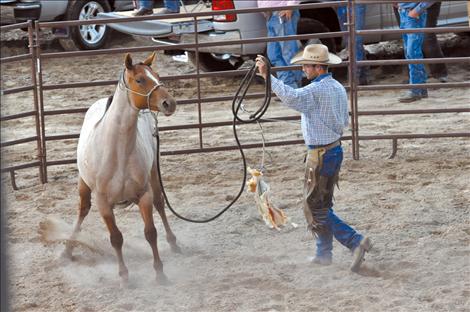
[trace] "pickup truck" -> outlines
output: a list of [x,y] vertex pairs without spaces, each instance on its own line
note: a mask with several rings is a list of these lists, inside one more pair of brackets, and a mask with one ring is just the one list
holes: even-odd
[[[19,23],[31,20],[38,20],[42,22],[70,20],[85,20],[95,18],[99,12],[109,12],[115,10],[131,10],[133,7],[133,0],[0,0],[2,25],[6,21],[11,23],[15,22]],[[103,47],[109,37],[109,28],[105,25],[100,25],[84,25],[79,27],[65,28],[57,28],[53,29],[53,35],[58,38],[61,45],[67,50],[75,50],[79,49],[86,50],[99,49]]]
[[[222,10],[256,8],[257,0],[218,0],[206,1],[200,0],[195,4],[182,6],[181,12],[210,11],[214,12],[212,16],[198,20],[198,39],[199,43],[232,40],[249,39],[267,36],[265,17],[260,13],[251,13],[227,15],[218,15],[217,11]],[[159,44],[194,43],[194,30],[193,19],[175,18],[177,19],[162,19],[158,20],[110,24],[110,27],[122,32],[136,36],[143,36]],[[238,68],[245,60],[253,58],[254,55],[264,53],[266,48],[266,43],[223,45],[203,48],[199,49],[199,60],[201,69],[207,71],[233,70]],[[335,9],[331,7],[312,9],[300,9],[301,16],[298,26],[298,34],[318,33],[340,31],[340,26]],[[366,6],[365,29],[385,29],[398,28],[391,4],[371,4]],[[450,26],[467,25],[468,19],[466,7],[468,1],[442,1],[441,12],[437,26]],[[328,38],[320,40],[333,52],[341,50],[342,45],[342,38]],[[397,35],[378,35],[364,37],[364,43],[374,43],[387,40],[398,39]],[[108,13],[98,13],[99,17],[115,18],[130,17],[130,12],[112,12]],[[190,59],[194,62],[195,56],[195,51],[187,51]],[[300,3],[329,2],[327,1],[312,1],[305,0]]]

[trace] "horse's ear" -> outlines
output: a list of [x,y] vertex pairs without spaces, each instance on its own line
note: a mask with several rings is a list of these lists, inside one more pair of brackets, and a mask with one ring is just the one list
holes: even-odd
[[151,66],[153,64],[156,54],[155,50],[143,63],[144,64],[148,66]]
[[125,60],[125,65],[127,69],[132,70],[133,66],[133,62],[131,57],[129,53],[126,53]]

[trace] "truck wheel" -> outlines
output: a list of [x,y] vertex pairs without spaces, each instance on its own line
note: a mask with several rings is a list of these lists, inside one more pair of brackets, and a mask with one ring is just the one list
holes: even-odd
[[[69,32],[69,38],[59,39],[60,43],[65,50],[93,50],[102,48],[105,44],[109,36],[110,29],[105,25],[82,25],[78,26],[70,27]],[[94,18],[101,12],[111,12],[111,6],[107,0],[72,0],[69,5],[65,16],[65,20],[86,20]]]
[[[243,63],[243,59],[224,59],[216,54],[199,52],[199,63],[200,69],[206,72],[219,71],[235,70],[239,68]],[[189,59],[194,66],[196,66],[196,52],[188,52]]]
[[[317,20],[310,18],[300,18],[298,23],[297,34],[310,34],[319,33],[330,32],[330,29],[321,22]],[[320,38],[321,43],[328,47],[329,52],[336,53],[336,47],[335,38]],[[307,45],[309,40],[302,40],[301,42],[303,46]],[[315,38],[316,39],[309,39],[314,41],[319,40]]]

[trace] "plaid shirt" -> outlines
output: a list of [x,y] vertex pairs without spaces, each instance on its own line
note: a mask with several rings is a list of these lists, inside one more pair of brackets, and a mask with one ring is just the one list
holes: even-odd
[[304,139],[306,145],[324,145],[329,144],[339,139],[343,133],[343,128],[347,127],[349,122],[347,94],[343,86],[328,73],[319,76],[308,85],[304,87],[296,89],[286,85],[281,81],[272,76],[272,90],[281,100],[284,105],[293,109],[301,113],[301,127]]

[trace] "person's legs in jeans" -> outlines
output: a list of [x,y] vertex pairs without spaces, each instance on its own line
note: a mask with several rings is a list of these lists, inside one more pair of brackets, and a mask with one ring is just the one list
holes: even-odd
[[333,209],[329,209],[328,218],[330,224],[331,230],[335,239],[350,250],[354,250],[359,245],[363,238],[363,236],[355,231],[355,230],[338,217],[334,212]]
[[172,13],[179,13],[180,11],[180,7],[179,0],[164,0],[164,5],[166,9]]
[[[267,55],[273,67],[274,66],[286,66],[282,56],[280,43],[277,41],[273,42],[268,42],[267,45]],[[274,19],[278,17],[271,16],[267,22],[267,28],[268,34],[267,32],[268,37],[276,37],[278,32],[275,26],[278,26],[277,25]],[[279,72],[277,74],[279,77]]]
[[[438,41],[435,33],[424,33],[423,53],[426,58],[445,58]],[[438,16],[439,18],[441,3],[437,2],[430,6],[427,10],[426,28],[432,28],[437,26]],[[447,68],[445,63],[438,63],[434,64],[428,64],[430,71],[431,75],[435,78],[441,78],[445,79],[448,75]]]
[[[355,27],[356,30],[360,30],[364,29],[365,21],[366,4],[356,4],[355,7],[356,24]],[[356,60],[360,61],[365,59],[365,51],[363,43],[363,36],[356,36],[355,45]],[[343,6],[337,8],[337,13],[340,25],[342,31],[347,31],[347,26],[344,25],[347,23],[347,6]],[[361,84],[367,84],[368,68],[366,67],[358,67],[357,75],[359,79]],[[344,41],[346,48],[348,45],[348,36],[344,36]]]
[[[403,34],[404,45],[404,50],[406,59],[423,59],[422,47],[424,38],[424,33],[410,33],[408,34]],[[426,13],[424,12],[420,15],[418,19],[412,18],[408,16],[408,10],[400,10],[400,29],[408,29],[423,28],[426,20]],[[410,84],[425,83],[427,78],[424,64],[409,64],[408,68],[409,70],[409,80]],[[411,94],[422,96],[427,95],[427,89],[411,89]]]
[[[365,22],[366,4],[359,4],[355,5],[356,15],[356,30],[363,30],[364,28]],[[363,36],[356,36],[356,60],[360,61],[365,59],[365,51],[363,41]],[[359,79],[362,84],[367,83],[368,67],[361,66],[363,67],[358,67],[358,73]]]
[[318,234],[316,240],[316,259],[326,261],[324,262],[333,260],[332,259],[333,239],[333,234],[331,230],[330,231]]
[[138,3],[138,9],[142,9],[140,8],[151,10],[153,9],[153,5],[154,1],[152,0],[139,0]]
[[[270,42],[268,43],[267,52],[268,57],[274,66],[289,66],[292,58],[299,50],[299,43],[295,40],[289,40],[291,41]],[[290,21],[280,19],[278,12],[274,12],[267,23],[268,33],[268,37],[274,37],[294,35],[297,33],[297,25],[300,15],[298,10],[294,10]],[[302,78],[302,71],[297,70],[295,71],[282,71],[278,72],[278,78],[291,87],[296,88],[299,86]]]
[[[292,40],[288,41],[280,41],[281,53],[286,64],[287,65],[291,65],[290,62],[292,58],[296,55],[299,50],[299,42],[296,40]],[[288,36],[297,34],[297,26],[300,16],[299,10],[293,10],[292,18],[288,21],[283,22],[279,36]],[[281,72],[280,77],[289,83],[288,84],[295,88],[299,86],[301,82],[302,78],[302,71],[298,70],[293,70],[289,71],[285,71]],[[284,78],[284,74],[286,77]]]
[[343,245],[352,251],[358,246],[363,238],[363,236],[357,232],[337,216],[332,209],[333,205],[333,200],[334,188],[338,178],[343,158],[342,146],[339,146],[327,151],[323,157],[323,164],[320,173],[320,180],[326,177],[328,180],[326,184],[326,191],[324,192],[323,203],[327,207],[329,207],[327,217],[328,230],[318,234],[316,243],[317,247],[316,257],[327,260],[331,260],[333,247],[332,242],[333,236]]

